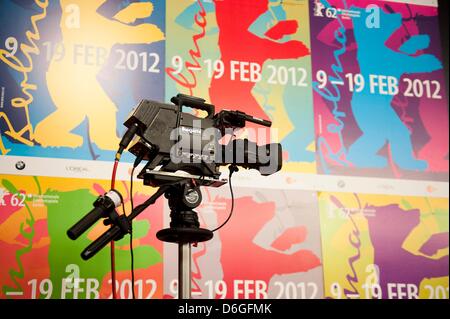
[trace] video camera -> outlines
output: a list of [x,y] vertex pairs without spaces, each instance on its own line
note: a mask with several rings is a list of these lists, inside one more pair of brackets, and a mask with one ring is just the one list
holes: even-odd
[[[216,178],[220,176],[219,166],[234,164],[246,168],[256,169],[263,175],[270,175],[280,170],[282,165],[282,151],[281,144],[275,143],[258,146],[256,142],[245,139],[233,139],[226,144],[221,144],[225,135],[234,136],[235,130],[245,127],[246,122],[252,122],[269,128],[272,123],[266,120],[255,118],[242,112],[223,110],[216,114],[214,105],[208,104],[201,98],[179,94],[171,99],[172,104],[167,104],[146,100],[141,101],[124,125],[140,137],[139,141],[130,148],[130,152],[148,162],[144,169],[138,177],[144,179],[144,184],[154,186],[162,185],[153,178],[149,181],[145,172],[154,171],[159,166],[159,171],[170,172],[182,171],[205,177]],[[183,106],[207,112],[207,116],[202,118],[189,113],[182,112]]]
[[[263,175],[270,175],[280,170],[282,165],[282,149],[280,143],[274,143],[258,146],[256,142],[245,139],[234,139],[235,130],[245,127],[246,121],[268,127],[273,123],[266,120],[255,118],[242,112],[223,110],[215,115],[215,107],[200,98],[180,94],[170,100],[174,104],[167,104],[146,100],[142,100],[124,124],[128,129],[121,140],[115,163],[137,134],[138,140],[128,150],[136,156],[135,168],[142,159],[148,162],[138,176],[144,180],[144,184],[159,188],[151,197],[137,207],[127,216],[117,214],[116,209],[123,201],[121,195],[114,189],[96,200],[93,209],[67,231],[68,238],[76,239],[101,218],[105,218],[104,224],[112,226],[95,240],[82,252],[81,257],[86,261],[113,240],[118,240],[131,231],[131,221],[163,195],[167,198],[171,209],[171,219],[170,228],[161,230],[156,234],[160,240],[182,244],[205,241],[211,239],[213,235],[212,231],[200,228],[197,214],[193,209],[199,206],[202,200],[200,186],[220,186],[227,183],[227,179],[220,179],[220,166],[230,165],[230,175],[237,170],[237,166],[257,170]],[[199,117],[182,111],[183,106],[208,112],[205,117]],[[229,134],[231,138],[225,145],[223,139]]]

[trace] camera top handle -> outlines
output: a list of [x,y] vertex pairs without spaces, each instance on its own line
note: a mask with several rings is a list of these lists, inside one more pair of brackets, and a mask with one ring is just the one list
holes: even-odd
[[208,114],[209,115],[205,118],[211,118],[213,117],[215,113],[215,109],[214,105],[208,104],[204,102],[207,101],[201,98],[191,96],[183,94],[178,94],[177,96],[173,97],[172,96],[171,102],[179,106],[180,108],[180,113],[181,111],[181,107],[184,106],[202,110],[207,112]]

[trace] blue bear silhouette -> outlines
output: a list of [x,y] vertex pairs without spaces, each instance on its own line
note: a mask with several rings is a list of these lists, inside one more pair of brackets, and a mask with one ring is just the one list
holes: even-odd
[[364,90],[353,94],[351,105],[353,114],[358,126],[363,134],[349,147],[347,159],[358,167],[365,168],[382,168],[387,166],[387,159],[377,154],[384,145],[389,144],[393,160],[398,167],[405,170],[414,170],[423,171],[427,169],[428,165],[426,161],[415,159],[410,133],[408,129],[391,106],[394,95],[370,94],[369,75],[381,75],[395,77],[400,83],[400,78],[405,74],[426,73],[441,69],[443,64],[432,54],[410,55],[429,46],[430,40],[428,35],[412,36],[396,52],[384,45],[390,37],[402,24],[402,14],[389,14],[380,9],[380,28],[370,28],[366,27],[366,21],[371,12],[360,8],[352,7],[352,9],[361,13],[360,17],[353,17],[354,35],[358,46],[357,57],[360,67],[360,71],[366,81]]

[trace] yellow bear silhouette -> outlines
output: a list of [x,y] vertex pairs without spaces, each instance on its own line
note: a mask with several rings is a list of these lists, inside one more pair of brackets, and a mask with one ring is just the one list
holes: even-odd
[[[60,0],[62,11],[61,23],[62,41],[65,52],[62,58],[53,57],[46,75],[48,89],[55,106],[56,110],[35,126],[34,139],[44,147],[70,147],[75,148],[83,145],[83,138],[70,132],[79,125],[87,117],[89,124],[89,132],[90,138],[100,149],[109,150],[117,150],[119,139],[116,132],[116,116],[117,108],[100,85],[96,77],[102,66],[95,58],[90,57],[95,63],[86,63],[88,57],[80,57],[75,48],[88,47],[101,49],[106,60],[114,44],[146,44],[163,40],[165,35],[155,24],[144,23],[135,26],[127,25],[137,19],[151,16],[153,9],[152,3],[148,2],[132,3],[115,15],[113,19],[109,19],[99,14],[96,10],[108,0]],[[79,19],[75,23],[71,23],[74,15],[74,9],[79,15]]]

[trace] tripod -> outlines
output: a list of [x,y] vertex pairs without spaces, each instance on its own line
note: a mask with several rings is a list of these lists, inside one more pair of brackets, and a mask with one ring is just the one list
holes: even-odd
[[200,186],[209,186],[218,187],[226,183],[228,180],[205,176],[195,175],[184,172],[178,172],[174,173],[170,172],[149,170],[145,169],[141,174],[145,185],[159,187],[157,191],[148,199],[134,209],[130,215],[126,217],[123,215],[118,218],[111,218],[110,223],[114,225],[94,241],[81,253],[81,257],[86,261],[93,256],[100,250],[113,240],[119,240],[130,231],[130,222],[141,213],[149,206],[155,203],[157,199],[164,194],[168,201],[171,212],[170,214],[171,220],[169,228],[161,230],[157,233],[157,238],[163,241],[178,244],[178,253],[179,273],[178,290],[180,299],[189,299],[191,296],[191,244],[210,240],[214,236],[210,230],[199,228],[198,215],[193,209],[200,205],[202,198],[200,190]]
[[169,228],[161,230],[156,235],[158,239],[165,242],[178,243],[178,295],[179,299],[191,299],[191,244],[210,240],[214,236],[210,230],[199,228],[198,216],[196,212],[192,210],[200,205],[202,198],[199,186],[194,185],[191,180],[187,182],[182,183],[169,187],[165,194],[171,210],[170,216],[171,220]]

